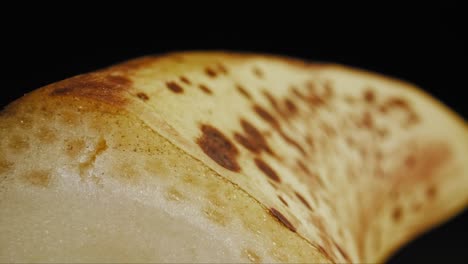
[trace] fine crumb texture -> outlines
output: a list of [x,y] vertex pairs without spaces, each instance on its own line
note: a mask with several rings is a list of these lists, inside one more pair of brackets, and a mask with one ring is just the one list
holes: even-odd
[[0,262],[127,262],[321,263],[382,262],[406,242],[464,209],[468,200],[468,132],[466,122],[440,103],[410,84],[371,73],[338,65],[308,63],[288,58],[259,55],[212,52],[187,52],[140,58],[92,73],[77,76],[39,89],[10,104],[0,114]]

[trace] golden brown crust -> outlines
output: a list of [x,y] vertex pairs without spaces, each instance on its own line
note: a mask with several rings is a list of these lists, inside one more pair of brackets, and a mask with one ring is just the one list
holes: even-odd
[[[95,100],[104,101],[113,104],[125,103],[121,93],[131,88],[132,84],[131,76],[135,71],[159,63],[169,63],[167,62],[185,63],[184,57],[195,57],[195,62],[198,57],[204,60],[214,60],[218,61],[227,60],[241,61],[250,60],[254,60],[260,58],[287,64],[300,69],[311,69],[315,70],[328,69],[344,71],[370,78],[392,83],[397,86],[404,87],[413,91],[424,97],[442,110],[446,112],[452,117],[463,123],[467,123],[460,116],[441,102],[423,91],[421,88],[402,80],[355,67],[351,68],[340,64],[324,62],[319,63],[315,63],[292,57],[244,52],[216,51],[186,51],[184,52],[174,52],[165,54],[146,56],[119,63],[94,73],[87,73],[52,84],[52,90],[51,95],[62,95],[66,94],[76,96],[88,97]],[[146,97],[146,95],[140,94],[140,96]]]

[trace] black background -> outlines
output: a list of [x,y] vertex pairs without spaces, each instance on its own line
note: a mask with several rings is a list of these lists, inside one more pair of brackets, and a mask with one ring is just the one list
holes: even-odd
[[[191,15],[182,14],[180,8],[161,8],[146,12],[144,7],[116,12],[108,10],[99,11],[92,14],[60,12],[58,16],[45,15],[37,17],[21,16],[3,21],[2,30],[2,62],[1,107],[25,93],[44,85],[81,73],[91,71],[139,56],[181,50],[224,50],[257,52],[291,56],[314,61],[330,61],[367,69],[403,79],[418,85],[453,109],[467,119],[467,98],[465,94],[467,71],[467,42],[462,38],[467,31],[460,6],[436,7],[429,10],[381,7],[371,10],[363,9],[358,12],[342,8],[314,9],[309,7],[303,10],[299,7],[292,10],[285,9],[274,13],[266,7],[255,12],[224,6],[222,13],[213,11],[204,13],[185,8]],[[459,262],[468,258],[466,243],[468,213],[465,212],[448,223],[428,233],[401,250],[391,259],[389,263],[408,263],[416,261],[435,263],[453,261]]]

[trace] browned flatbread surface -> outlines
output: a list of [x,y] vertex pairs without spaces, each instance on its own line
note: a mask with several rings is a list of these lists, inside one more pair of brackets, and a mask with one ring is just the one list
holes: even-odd
[[0,115],[0,261],[27,262],[368,262],[381,261],[404,243],[465,208],[468,200],[468,131],[464,120],[413,85],[373,73],[333,64],[310,63],[288,58],[262,55],[215,52],[182,52],[133,60],[95,72],[78,76],[43,87],[10,104]]

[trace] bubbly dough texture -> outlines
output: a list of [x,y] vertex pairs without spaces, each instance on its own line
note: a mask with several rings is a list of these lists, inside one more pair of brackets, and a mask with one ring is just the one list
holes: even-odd
[[261,55],[212,52],[188,52],[136,59],[95,72],[78,76],[43,87],[10,104],[0,115],[0,262],[330,262],[381,262],[404,243],[465,208],[468,201],[468,132],[466,122],[437,101],[410,84],[371,73],[338,65],[308,63],[288,58]]

